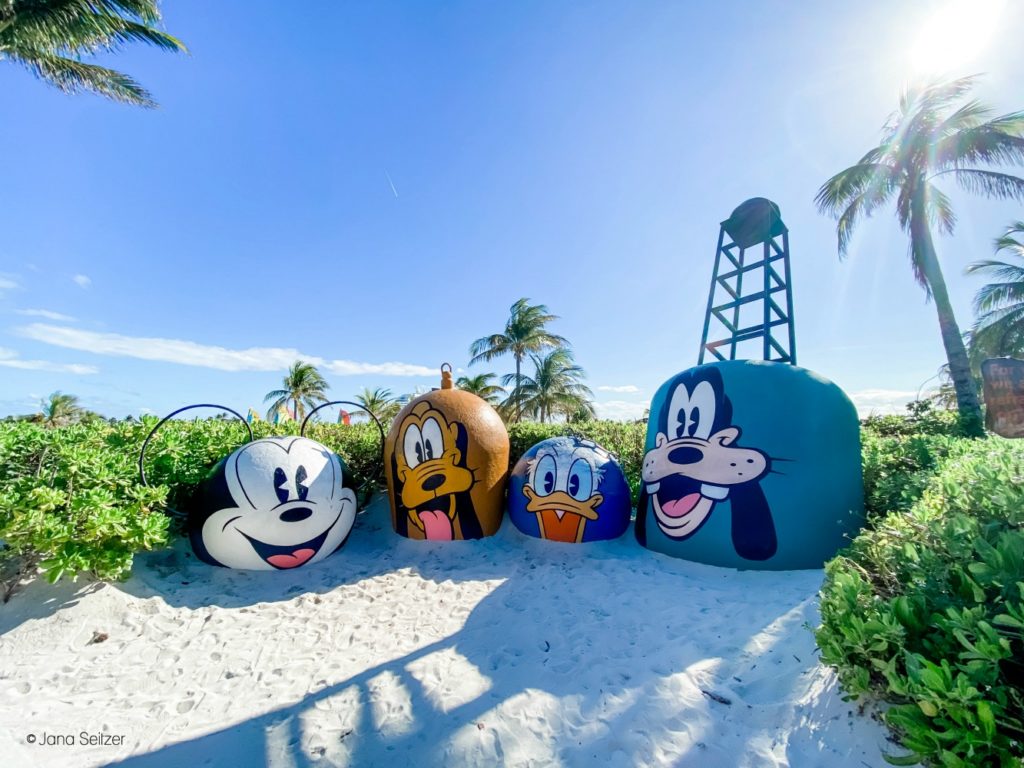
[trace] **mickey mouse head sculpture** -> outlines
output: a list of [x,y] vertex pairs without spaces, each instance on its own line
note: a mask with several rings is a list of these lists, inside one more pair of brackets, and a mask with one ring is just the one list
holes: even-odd
[[245,423],[250,440],[214,465],[199,489],[188,511],[187,530],[195,556],[211,565],[250,570],[288,570],[320,561],[343,546],[350,534],[357,510],[357,497],[351,473],[340,456],[318,442],[304,436],[306,425],[315,412],[325,406],[351,403],[336,401],[315,407],[302,423],[299,436],[269,437],[255,440],[249,423],[234,410],[208,403],[179,408],[158,423],[144,441],[138,463],[143,484],[147,484],[144,467],[145,448],[161,425],[185,410],[202,407],[222,408]]

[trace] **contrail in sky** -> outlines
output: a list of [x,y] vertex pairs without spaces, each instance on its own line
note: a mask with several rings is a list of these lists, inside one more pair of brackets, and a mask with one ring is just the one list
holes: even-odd
[[399,198],[399,194],[388,171],[385,168],[385,174],[395,197],[397,199]]

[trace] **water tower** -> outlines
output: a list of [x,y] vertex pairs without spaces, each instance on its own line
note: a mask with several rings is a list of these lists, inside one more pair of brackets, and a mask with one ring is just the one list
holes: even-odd
[[789,255],[788,230],[782,220],[778,205],[765,198],[752,198],[739,205],[721,225],[699,356],[699,364],[716,360],[757,359],[796,364],[796,354]]

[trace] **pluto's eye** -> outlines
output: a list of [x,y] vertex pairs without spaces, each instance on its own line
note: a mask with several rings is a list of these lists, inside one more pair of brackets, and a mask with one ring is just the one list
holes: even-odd
[[287,482],[287,476],[283,468],[277,467],[274,473],[274,484],[277,497],[282,504],[288,501],[289,497],[289,490],[286,486]]
[[424,423],[422,429],[422,437],[425,456],[426,460],[430,460],[440,458],[444,452],[444,448],[441,427],[435,418],[428,418]]
[[405,433],[403,444],[403,450],[404,456],[407,466],[411,469],[424,462],[424,452],[421,432],[417,425],[413,424],[408,427]]
[[557,467],[554,457],[547,453],[538,461],[535,473],[534,490],[540,495],[546,496],[551,494],[554,490],[556,481]]
[[296,482],[296,487],[299,499],[305,501],[307,497],[309,489],[306,483],[307,477],[307,472],[304,466],[300,465],[297,469],[295,478]]
[[584,459],[577,459],[573,463],[570,469],[568,484],[568,491],[571,496],[578,501],[582,501],[591,497],[593,489],[593,471],[591,465]]

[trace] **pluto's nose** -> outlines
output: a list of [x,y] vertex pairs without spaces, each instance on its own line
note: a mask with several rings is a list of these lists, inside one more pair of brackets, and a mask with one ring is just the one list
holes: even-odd
[[282,512],[279,516],[280,520],[284,522],[298,522],[306,519],[313,514],[311,509],[305,508],[294,508]]
[[441,474],[434,474],[424,480],[422,486],[425,491],[433,491],[442,486],[446,478]]
[[700,449],[690,446],[680,446],[670,451],[668,455],[669,461],[677,465],[692,464],[699,463],[703,458],[703,453]]

